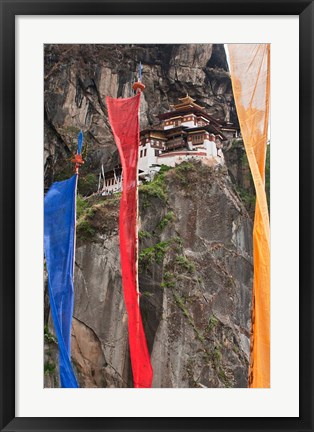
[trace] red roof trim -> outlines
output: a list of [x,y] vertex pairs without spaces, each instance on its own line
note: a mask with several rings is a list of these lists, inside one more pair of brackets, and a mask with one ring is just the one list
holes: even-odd
[[173,152],[163,153],[158,156],[160,158],[172,156],[180,155],[184,155],[201,156],[207,156],[207,153],[205,152],[187,151],[182,151],[180,152]]

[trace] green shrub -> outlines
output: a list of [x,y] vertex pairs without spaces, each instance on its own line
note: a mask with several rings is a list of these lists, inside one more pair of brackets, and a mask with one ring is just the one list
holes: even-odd
[[173,293],[174,299],[186,318],[190,319],[190,316],[187,308],[185,304],[185,299],[178,294],[174,292]]
[[142,185],[139,188],[140,192],[147,195],[151,197],[156,197],[163,201],[167,200],[166,199],[166,195],[164,187],[159,183],[152,181],[152,182]]
[[143,266],[145,268],[150,264],[154,262],[161,263],[164,256],[169,246],[169,241],[165,241],[167,242],[162,242],[158,243],[151,247],[147,248],[146,248],[140,252],[139,257],[139,264]]
[[212,331],[217,325],[218,323],[218,319],[214,316],[216,315],[211,315],[209,319],[208,325],[207,328],[208,331]]
[[53,363],[49,361],[46,361],[44,365],[44,373],[47,375],[52,375],[54,374],[56,369],[56,365]]
[[141,296],[143,297],[150,298],[154,296],[154,294],[150,292],[146,291],[142,292],[141,291]]
[[56,338],[49,330],[47,325],[45,325],[44,328],[44,335],[45,341],[47,341],[49,343],[53,343],[58,344],[58,342]]
[[195,268],[194,263],[193,263],[184,256],[182,255],[180,255],[176,257],[176,264],[178,265],[189,272],[190,273],[194,272],[195,270]]
[[82,219],[78,221],[76,228],[76,232],[79,237],[84,238],[88,238],[93,236],[96,232],[95,230],[88,219]]
[[217,366],[221,363],[222,357],[221,349],[219,345],[215,345],[214,349],[212,353],[213,361],[215,365],[215,367],[219,367]]
[[138,235],[139,239],[150,238],[152,237],[152,234],[146,231],[140,230],[139,229]]
[[206,341],[205,338],[202,333],[197,327],[186,305],[186,299],[173,291],[173,295],[176,302],[178,306],[181,310],[183,314],[187,319],[188,323],[190,324],[193,329],[198,340],[204,345]]
[[157,227],[161,232],[165,227],[166,227],[169,222],[174,220],[175,218],[174,212],[172,211],[170,211],[162,218]]
[[98,179],[96,175],[92,173],[89,173],[85,175],[80,174],[78,181],[78,190],[81,195],[86,196],[91,194],[97,190],[98,184]]
[[182,186],[186,187],[191,185],[191,176],[188,174],[196,172],[196,167],[194,163],[188,162],[183,162],[180,164],[175,166],[175,173],[176,177],[180,182]]
[[175,166],[175,172],[179,174],[186,173],[192,171],[196,171],[196,169],[195,164],[185,161],[187,162],[183,162],[180,164]]
[[221,380],[224,385],[224,386],[230,388],[234,386],[227,376],[224,370],[220,367],[219,366],[218,375],[219,379]]
[[160,169],[158,173],[159,176],[163,175],[163,174],[172,169],[173,169],[172,167],[165,165],[161,165]]
[[87,200],[84,200],[82,196],[79,194],[77,195],[76,206],[76,215],[78,220],[82,215],[83,215],[85,210],[88,208],[88,204]]
[[155,258],[158,263],[162,263],[161,262],[169,246],[169,242],[167,241],[163,242],[161,242],[157,244],[154,246],[155,252]]
[[138,260],[140,265],[144,267],[145,268],[150,264],[154,262],[155,256],[154,246],[149,248],[146,248],[140,252]]
[[162,165],[159,172],[155,175],[154,179],[150,182],[142,185],[139,188],[139,190],[142,194],[153,197],[156,197],[165,202],[167,198],[165,180],[165,173],[171,169],[171,167],[168,167],[164,165]]
[[77,216],[76,231],[78,238],[82,238],[84,239],[92,237],[96,232],[92,224],[90,219],[94,216],[97,205],[93,206],[91,202],[87,199],[85,199],[78,193],[76,208]]
[[169,272],[165,272],[163,276],[163,280],[161,284],[161,288],[174,288],[175,286],[175,277],[173,273]]

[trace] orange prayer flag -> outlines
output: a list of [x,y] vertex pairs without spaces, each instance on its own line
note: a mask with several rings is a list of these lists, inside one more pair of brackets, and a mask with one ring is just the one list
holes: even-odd
[[230,60],[231,78],[236,107],[243,139],[256,191],[256,204],[253,234],[254,266],[253,298],[252,305],[252,321],[251,352],[249,378],[249,386],[255,388],[270,388],[270,239],[269,216],[265,188],[265,170],[269,109],[270,83],[270,44],[229,44],[228,48]]

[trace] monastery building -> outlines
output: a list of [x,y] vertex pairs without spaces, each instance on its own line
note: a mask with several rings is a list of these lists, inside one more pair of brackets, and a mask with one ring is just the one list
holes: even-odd
[[[145,129],[140,132],[139,154],[139,182],[146,181],[150,181],[159,170],[161,165],[173,166],[192,159],[200,159],[203,163],[224,165],[223,147],[230,139],[237,138],[240,130],[232,124],[219,121],[207,114],[203,107],[195,103],[194,99],[187,95],[185,98],[179,99],[180,103],[171,106],[171,111],[158,115],[160,122],[158,125]],[[122,169],[120,164],[113,170],[102,174],[103,180],[102,196],[121,191],[122,187]]]

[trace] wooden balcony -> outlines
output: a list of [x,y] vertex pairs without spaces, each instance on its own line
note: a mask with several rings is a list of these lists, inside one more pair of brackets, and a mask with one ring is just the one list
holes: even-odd
[[186,147],[186,142],[181,138],[175,138],[177,139],[172,139],[167,141],[166,146],[166,150],[171,150],[182,147]]

